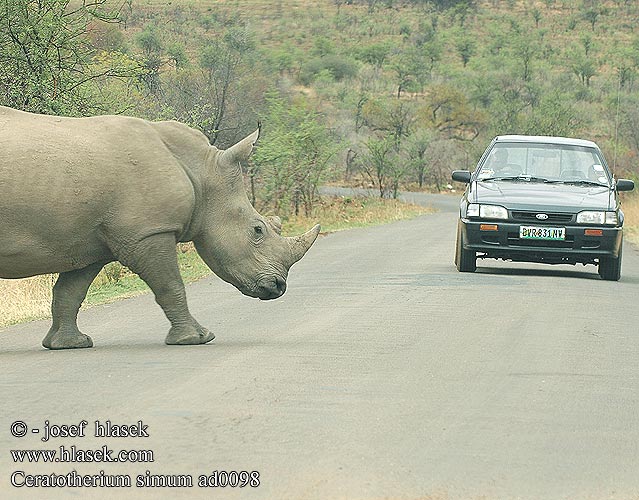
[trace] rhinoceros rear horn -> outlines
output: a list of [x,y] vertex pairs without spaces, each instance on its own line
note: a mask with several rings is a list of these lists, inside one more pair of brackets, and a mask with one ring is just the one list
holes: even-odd
[[257,130],[234,145],[223,151],[223,157],[230,165],[237,165],[237,163],[248,160],[259,137],[260,133],[259,125]]
[[293,237],[287,237],[291,250],[292,260],[291,265],[300,260],[305,254],[315,241],[320,231],[320,225],[318,224],[302,235]]

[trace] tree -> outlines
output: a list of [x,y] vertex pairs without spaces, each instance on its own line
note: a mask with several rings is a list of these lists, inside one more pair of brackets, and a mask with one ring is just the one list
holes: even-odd
[[592,50],[594,46],[594,42],[592,36],[588,33],[586,33],[581,36],[581,41],[584,51],[585,56],[589,56],[591,51]]
[[595,30],[595,26],[602,12],[600,8],[594,7],[589,8],[582,13],[583,18],[590,24],[593,31]]
[[157,29],[154,25],[147,25],[144,30],[137,34],[136,38],[136,42],[142,51],[144,58],[143,63],[145,70],[142,79],[151,94],[157,94],[160,90],[160,72],[163,62],[163,58],[164,44]]
[[462,60],[463,65],[465,68],[472,57],[476,52],[476,43],[474,39],[468,36],[462,36],[456,43],[455,45],[460,56]]
[[223,124],[231,96],[238,77],[237,73],[241,63],[255,47],[255,42],[252,35],[246,28],[238,27],[232,27],[225,33],[221,39],[217,39],[208,44],[201,50],[199,59],[201,68],[205,71],[207,86],[212,94],[213,102],[213,114],[207,134],[212,144],[216,143]]
[[591,82],[592,77],[597,74],[597,69],[594,61],[589,57],[585,56],[577,55],[573,60],[571,67],[574,74],[578,76],[579,79],[584,86],[589,87]]
[[433,140],[433,134],[427,129],[422,128],[418,130],[407,139],[408,144],[407,148],[408,164],[415,175],[420,189],[423,187],[427,172],[429,163],[426,154]]
[[[255,44],[252,33],[240,25],[236,25],[214,38],[207,36],[202,39],[198,50],[187,50],[182,40],[176,37],[166,45],[161,38],[156,44],[151,37],[141,39],[146,50],[145,57],[162,46],[161,68],[167,69],[157,73],[159,90],[141,101],[138,113],[150,119],[175,119],[203,132],[212,144],[220,148],[228,147],[244,137],[246,131],[255,127],[263,103],[267,85],[263,74],[252,66]],[[192,54],[196,56],[192,62],[187,57]],[[175,70],[171,69],[174,63]]]
[[396,152],[400,152],[402,140],[411,133],[411,130],[416,118],[414,107],[411,102],[403,100],[378,98],[376,99],[370,99],[363,104],[362,113],[365,124],[373,131],[380,132],[392,140]]
[[488,108],[488,112],[491,117],[490,125],[492,126],[493,134],[516,133],[521,132],[521,122],[526,111],[532,108],[538,98],[533,87],[524,84],[520,79],[507,75],[503,75],[497,79],[497,84],[500,91],[492,96],[493,98]]
[[176,70],[182,69],[184,67],[188,65],[188,57],[184,45],[177,42],[173,42],[167,45],[166,51],[169,58],[173,63]]
[[455,166],[463,164],[459,154],[461,154],[458,141],[444,139],[440,139],[432,142],[426,154],[428,155],[430,166],[427,177],[428,181],[435,186],[438,191],[441,191],[444,186],[450,182],[451,173]]
[[332,159],[342,146],[323,123],[322,116],[303,102],[293,104],[272,93],[268,98],[267,128],[253,158],[254,167],[248,171],[252,186],[255,186],[256,178],[261,176],[265,191],[263,199],[265,203],[280,211],[288,212],[290,208],[297,216],[302,208],[307,216],[311,215],[319,186],[325,181],[330,172]]
[[[619,117],[614,119],[618,121],[619,133],[627,142],[634,152],[635,156],[639,155],[639,98],[633,95],[623,95],[623,105],[618,107]],[[635,167],[635,175],[639,174],[639,170]],[[617,102],[614,107],[617,108]],[[616,109],[614,114],[617,115]]]
[[88,22],[117,22],[119,11],[127,2],[121,0],[112,11],[106,8],[106,0],[84,0],[80,2],[68,0],[0,0],[0,100],[3,104],[24,110],[49,114],[86,115],[110,109],[111,103],[100,102],[96,97],[98,93],[90,89],[105,78],[128,78],[132,76],[130,67],[92,65],[94,50],[87,35]]
[[366,45],[360,48],[357,53],[357,57],[361,60],[377,68],[381,68],[388,57],[391,50],[391,46],[390,43],[384,42],[379,42]]
[[513,45],[514,56],[517,58],[521,65],[521,78],[526,82],[530,80],[532,75],[532,67],[539,43],[537,40],[531,40],[529,37],[519,36]]
[[539,24],[542,18],[542,16],[541,12],[538,8],[534,8],[532,11],[532,16],[534,20],[536,29],[537,28],[539,28]]
[[614,47],[610,52],[609,59],[617,75],[620,89],[627,89],[634,78],[636,71],[639,66],[639,51],[634,47],[624,47]]
[[583,116],[572,102],[569,97],[558,92],[551,92],[544,95],[537,106],[532,109],[529,115],[522,120],[522,126],[521,133],[525,134],[534,135],[565,136],[568,137],[578,136],[585,124]]
[[365,151],[360,156],[359,164],[372,183],[378,187],[381,198],[388,197],[391,191],[392,167],[395,162],[396,164],[397,156],[393,139],[390,135],[380,138],[371,138],[364,142]]
[[389,62],[389,67],[394,75],[394,79],[397,90],[396,95],[397,99],[400,99],[402,94],[417,78],[420,71],[420,66],[419,62],[415,57],[415,52],[409,51],[397,51],[392,57]]
[[330,78],[336,81],[346,80],[355,76],[358,70],[356,62],[347,56],[333,54],[325,56],[311,59],[301,68],[299,78],[301,83],[307,86],[311,85],[320,75],[329,75]]
[[436,37],[423,44],[421,49],[425,59],[428,63],[424,66],[427,70],[427,76],[430,78],[434,69],[436,64],[441,61],[443,53],[443,45],[441,41],[438,37]]
[[471,106],[465,93],[459,89],[446,84],[432,86],[429,90],[425,104],[420,111],[420,120],[430,128],[442,134],[443,137],[461,140],[472,140],[478,136],[485,118],[482,113]]

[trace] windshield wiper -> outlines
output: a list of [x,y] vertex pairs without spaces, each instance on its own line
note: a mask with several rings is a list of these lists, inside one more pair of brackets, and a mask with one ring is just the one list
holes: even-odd
[[582,180],[567,180],[559,181],[565,184],[585,185],[602,187],[609,188],[611,187],[608,185],[593,181],[587,180]]
[[527,175],[519,175],[517,176],[490,177],[482,179],[477,179],[480,181],[517,181],[534,182],[553,183],[560,182],[558,181],[552,180],[544,178]]

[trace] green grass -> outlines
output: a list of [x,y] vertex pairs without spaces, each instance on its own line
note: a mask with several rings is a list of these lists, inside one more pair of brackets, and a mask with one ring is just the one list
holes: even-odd
[[99,284],[93,283],[90,288],[84,303],[86,305],[94,305],[111,302],[120,299],[140,294],[149,291],[148,286],[136,275],[131,273],[122,277],[116,282],[107,282]]
[[[90,288],[85,301],[85,305],[96,305],[149,292],[149,287],[138,276],[122,266],[118,262],[108,265],[121,271],[115,276],[110,277],[108,269],[102,271]],[[192,244],[181,244],[177,246],[178,263],[181,274],[186,283],[195,281],[211,273],[209,269],[196,252]]]

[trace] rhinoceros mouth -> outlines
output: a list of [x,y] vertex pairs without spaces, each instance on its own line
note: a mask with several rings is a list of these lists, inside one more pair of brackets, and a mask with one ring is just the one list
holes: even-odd
[[248,288],[240,288],[240,291],[245,295],[262,300],[272,300],[280,297],[286,292],[286,281],[282,278],[278,276],[269,276],[271,277],[259,279],[255,286]]

